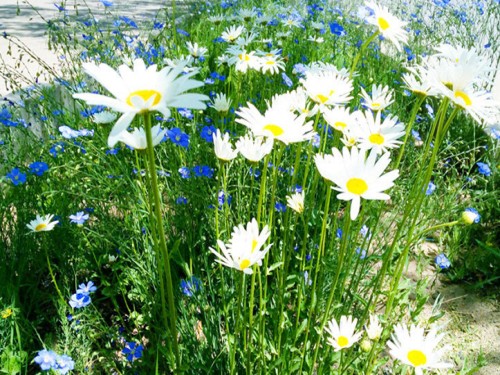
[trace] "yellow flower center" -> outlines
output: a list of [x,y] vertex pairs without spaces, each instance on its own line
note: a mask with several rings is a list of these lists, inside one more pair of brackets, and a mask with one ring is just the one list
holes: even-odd
[[35,227],[35,231],[40,231],[44,230],[47,226],[47,224],[45,223],[41,223],[39,224]]
[[154,90],[138,90],[133,92],[127,97],[126,102],[129,105],[133,107],[134,106],[131,100],[132,97],[137,96],[138,96],[143,99],[145,103],[153,97],[154,97],[152,104],[152,106],[156,105],[160,102],[161,98],[161,94],[158,91]]
[[256,247],[258,243],[258,241],[254,239],[252,240],[251,253],[253,253],[254,252]]
[[327,102],[330,97],[334,92],[334,90],[330,90],[330,92],[326,95],[320,94],[316,95],[317,100],[323,104]]
[[426,356],[422,351],[418,350],[412,350],[408,352],[407,357],[410,363],[415,367],[421,366],[426,364],[427,360]]
[[461,91],[456,91],[455,94],[455,98],[459,98],[462,99],[466,106],[470,106],[472,103],[471,99],[470,98],[465,92]]
[[334,127],[342,129],[344,129],[348,126],[347,125],[345,122],[337,121],[336,123],[335,121]]
[[384,138],[381,134],[376,133],[369,135],[369,141],[374,144],[381,145],[383,144],[385,139]]
[[358,178],[352,178],[347,181],[346,187],[349,192],[357,195],[361,195],[368,190],[368,186],[366,182],[362,179]]
[[377,102],[373,102],[372,105],[373,108],[378,108],[382,105],[381,104]]
[[344,336],[339,336],[337,340],[337,342],[338,346],[342,348],[347,346],[349,342],[348,338]]
[[381,30],[384,31],[390,27],[390,26],[389,22],[385,19],[381,17],[379,17],[378,20],[378,24]]
[[239,54],[238,56],[241,61],[249,61],[250,59],[249,55],[247,54]]
[[240,265],[240,269],[243,270],[250,266],[251,262],[249,261],[251,260],[245,259],[241,261],[239,267]]
[[274,65],[275,63],[275,61],[271,60],[266,61],[266,64],[269,65]]
[[262,128],[264,129],[262,130],[267,130],[271,132],[275,138],[283,134],[284,132],[284,130],[279,126],[275,124],[268,124]]

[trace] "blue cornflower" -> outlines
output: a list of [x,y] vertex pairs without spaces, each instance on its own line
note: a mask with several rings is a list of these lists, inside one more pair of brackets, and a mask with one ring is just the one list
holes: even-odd
[[91,303],[91,299],[89,295],[80,293],[77,293],[72,295],[70,300],[69,303],[72,308],[76,308],[77,309],[85,307]]
[[190,178],[190,169],[187,167],[180,167],[178,171],[181,176],[181,177],[185,179]]
[[190,33],[182,29],[178,28],[177,29],[177,33],[178,33],[185,36],[189,37],[190,35]]
[[341,228],[338,228],[336,231],[336,237],[340,239],[342,238],[343,232]]
[[13,127],[17,125],[19,123],[12,121],[11,122],[12,114],[6,108],[2,108],[0,111],[0,123],[4,125],[9,127]]
[[431,195],[436,189],[436,185],[431,181],[429,183],[425,194],[427,195]]
[[363,225],[359,232],[363,237],[367,237],[370,238],[370,236],[369,229],[367,225]]
[[182,293],[189,297],[192,297],[194,293],[195,293],[201,289],[201,281],[197,278],[195,276],[191,276],[190,278],[186,280],[182,279],[180,283],[180,286]]
[[93,281],[89,281],[87,284],[83,283],[80,284],[76,292],[78,294],[88,295],[91,293],[95,292],[97,289],[98,288],[94,285]]
[[488,164],[480,162],[477,162],[476,164],[478,168],[478,172],[483,175],[487,177],[489,177],[491,174],[491,170]]
[[41,368],[44,371],[50,370],[52,368],[56,365],[56,361],[57,355],[54,351],[50,350],[44,350],[46,349],[39,351],[37,355],[34,359],[35,363],[37,363]]
[[65,148],[64,147],[64,143],[60,142],[58,142],[50,148],[49,152],[53,157],[57,157],[58,153],[63,152],[64,152]]
[[125,354],[128,361],[132,362],[137,359],[141,358],[143,354],[143,346],[139,344],[132,342],[126,342],[125,347],[122,351],[122,354]]
[[217,130],[215,126],[209,125],[211,126],[204,126],[201,130],[200,136],[206,141],[210,143],[213,143],[213,138],[212,136],[216,131]]
[[109,0],[100,0],[100,1],[105,7],[109,7],[113,5],[113,2]]
[[42,176],[49,168],[48,164],[44,162],[34,162],[29,165],[30,171],[30,173],[38,176]]
[[124,16],[120,16],[119,19],[124,22],[129,26],[133,28],[138,28],[137,24],[131,19],[128,17]]
[[339,24],[335,22],[331,22],[329,25],[330,27],[330,31],[334,34],[338,36],[342,36],[346,35],[346,33],[343,27]]
[[169,131],[168,129],[166,134],[168,137],[173,143],[183,147],[186,148],[189,146],[189,136],[185,133],[179,128],[177,128],[177,127],[170,130]]
[[444,269],[448,269],[451,265],[451,263],[444,253],[441,253],[435,257],[435,264],[440,268],[444,270]]
[[303,189],[301,185],[296,184],[294,187],[292,187],[291,191],[294,193],[302,193],[303,191]]
[[109,149],[105,151],[105,154],[108,155],[116,155],[118,153],[120,149],[118,148],[111,148],[113,149]]
[[213,169],[208,166],[204,165],[200,166],[197,166],[193,167],[193,171],[195,176],[198,177],[205,177],[212,178],[213,176]]
[[74,215],[70,215],[69,218],[70,218],[70,222],[73,223],[80,225],[82,225],[89,219],[89,215],[84,212],[85,211],[82,211],[78,212]]
[[421,142],[422,140],[420,135],[418,131],[414,130],[411,130],[412,137],[413,137],[415,141]]
[[70,371],[74,369],[75,363],[71,357],[67,355],[63,354],[64,355],[57,355],[56,360],[56,364],[53,368],[59,372],[57,373],[64,375],[68,373]]
[[179,114],[183,117],[184,117],[188,119],[193,119],[194,117],[194,116],[191,110],[187,108],[178,108],[177,110]]
[[285,212],[286,210],[286,205],[280,202],[277,202],[275,205],[275,210],[278,212]]
[[283,84],[284,84],[289,88],[291,88],[293,85],[293,83],[291,79],[287,76],[285,72],[282,72],[281,77],[282,75]]
[[188,202],[187,198],[181,196],[177,198],[176,201],[177,204],[187,204]]
[[225,204],[223,203],[227,203],[228,207],[230,205],[232,200],[232,196],[230,195],[226,196],[223,190],[220,190],[218,194],[218,199],[219,207],[221,207]]
[[12,183],[16,186],[22,184],[26,182],[26,174],[22,173],[18,168],[13,168],[10,172],[6,174],[6,177],[10,179]]
[[309,262],[312,258],[312,255],[311,254],[307,254],[305,259],[307,259],[305,260]]
[[360,248],[356,248],[356,254],[358,254],[360,258],[360,259],[364,259],[366,258],[366,254],[367,254],[366,250],[364,250]]

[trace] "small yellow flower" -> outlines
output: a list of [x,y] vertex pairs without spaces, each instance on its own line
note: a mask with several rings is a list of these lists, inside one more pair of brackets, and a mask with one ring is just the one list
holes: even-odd
[[6,319],[13,315],[13,311],[12,308],[6,308],[6,309],[2,311],[1,316],[4,319]]

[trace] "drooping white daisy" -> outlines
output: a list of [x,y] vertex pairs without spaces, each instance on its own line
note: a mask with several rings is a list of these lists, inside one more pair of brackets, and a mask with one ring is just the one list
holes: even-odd
[[238,26],[233,25],[225,30],[222,34],[221,37],[224,41],[231,43],[235,42],[235,41],[242,33],[245,29],[244,26]]
[[376,111],[376,115],[370,111],[359,112],[357,116],[358,120],[355,126],[351,130],[356,139],[359,148],[366,150],[374,149],[378,155],[390,149],[398,147],[402,142],[397,139],[401,138],[405,133],[405,128],[403,124],[398,121],[397,117],[391,115],[387,116],[381,123],[381,113]]
[[54,229],[55,225],[56,225],[60,222],[58,221],[51,221],[54,216],[53,214],[46,215],[42,217],[41,216],[37,214],[35,219],[31,221],[30,222],[27,226],[30,229],[34,232],[50,231]]
[[287,200],[287,206],[288,206],[298,213],[302,213],[304,209],[304,191],[300,192],[295,192],[294,194],[286,196]]
[[365,108],[368,108],[374,111],[382,111],[394,102],[392,90],[387,86],[373,84],[372,89],[371,96],[361,87],[361,95],[364,100],[362,104]]
[[423,328],[412,325],[408,328],[402,324],[399,324],[394,327],[394,332],[391,337],[392,341],[387,342],[392,357],[399,360],[406,365],[412,366],[415,370],[416,375],[422,375],[424,369],[443,369],[453,367],[451,363],[441,362],[441,358],[445,352],[449,349],[449,347],[437,348],[445,334],[438,334],[436,330],[430,330],[426,336]]
[[217,257],[216,261],[228,267],[242,271],[246,274],[253,274],[252,266],[255,264],[261,265],[262,261],[272,244],[267,245],[264,249],[261,250],[270,235],[269,227],[266,225],[260,233],[257,222],[254,217],[245,228],[243,224],[233,228],[232,236],[228,244],[224,244],[221,240],[216,240],[222,254],[210,247],[209,250]]
[[335,319],[328,322],[327,326],[325,327],[325,331],[331,335],[328,337],[327,342],[333,347],[336,352],[350,347],[360,339],[363,331],[355,332],[357,322],[357,318],[353,320],[352,316],[341,316],[339,325]]
[[341,200],[352,200],[351,205],[350,216],[351,220],[355,220],[359,214],[361,198],[371,200],[387,200],[391,197],[383,192],[394,185],[394,181],[399,175],[399,170],[394,170],[383,175],[382,174],[390,162],[390,155],[387,153],[383,154],[377,161],[377,151],[371,151],[367,158],[365,150],[359,150],[355,147],[348,148],[344,146],[342,153],[336,148],[332,148],[332,155],[315,155],[315,162],[319,172],[322,176],[337,185],[331,188],[341,193],[336,196]]
[[233,145],[231,144],[229,139],[230,135],[225,132],[223,136],[218,128],[212,135],[214,146],[215,153],[218,158],[224,161],[229,161],[233,159],[237,156],[238,152],[237,150],[233,149]]
[[389,12],[387,7],[381,6],[372,1],[365,3],[365,6],[373,10],[373,15],[366,19],[367,22],[378,27],[380,34],[381,34],[392,42],[398,51],[402,51],[401,43],[406,44],[408,39],[408,32],[404,28],[407,23],[400,20]]
[[211,104],[209,105],[214,109],[219,112],[223,112],[224,113],[229,111],[232,101],[229,97],[229,100],[226,95],[223,93],[218,93],[213,99]]
[[252,162],[257,162],[263,159],[266,155],[270,153],[273,147],[274,140],[271,138],[262,137],[258,137],[254,138],[248,134],[246,136],[240,137],[236,144],[237,150],[248,160]]
[[135,59],[132,69],[125,65],[121,65],[116,71],[106,64],[97,65],[90,63],[83,64],[84,71],[91,76],[112,94],[115,98],[93,93],[82,93],[74,94],[73,98],[85,100],[88,105],[103,105],[123,114],[118,120],[110,132],[110,138],[115,137],[129,126],[134,117],[138,114],[150,111],[159,111],[166,118],[170,117],[170,107],[200,109],[206,109],[204,101],[209,99],[205,95],[194,93],[186,93],[186,91],[202,86],[202,82],[190,78],[197,72],[194,72],[180,75],[183,69],[182,65],[175,68],[166,67],[157,72],[156,65],[146,66],[143,60]]
[[342,76],[332,71],[306,71],[306,77],[301,79],[300,82],[311,99],[312,100],[320,105],[320,107],[330,105],[346,105],[352,98],[351,93],[353,89],[352,81],[348,78]]
[[[145,129],[142,127],[138,128],[134,128],[131,133],[126,130],[123,131],[116,136],[110,136],[108,140],[108,144],[112,147],[118,142],[122,142],[128,146],[133,148],[137,150],[142,150],[147,148],[147,141]],[[151,130],[153,145],[154,146],[158,145],[164,137],[168,129],[162,129],[160,125],[155,125]]]
[[245,9],[243,8],[238,11],[238,15],[240,19],[246,22],[250,21],[253,18],[257,17],[257,13],[255,10],[251,9]]
[[306,122],[306,115],[300,115],[298,116],[287,109],[279,106],[274,106],[269,107],[263,116],[257,108],[250,103],[246,103],[248,107],[241,107],[236,113],[239,117],[234,121],[246,126],[252,131],[255,136],[264,136],[279,140],[286,144],[301,142],[312,139],[315,133],[312,125],[312,121]]
[[484,91],[478,91],[471,87],[465,88],[458,87],[451,89],[445,86],[441,86],[442,93],[452,101],[456,105],[465,110],[473,119],[479,123],[489,120],[495,114],[497,105],[493,100],[491,93]]

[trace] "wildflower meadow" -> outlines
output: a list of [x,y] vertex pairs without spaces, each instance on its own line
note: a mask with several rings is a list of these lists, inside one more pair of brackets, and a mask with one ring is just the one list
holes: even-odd
[[6,31],[0,41],[26,52],[51,79],[44,83],[0,61],[0,74],[9,92],[0,102],[0,374],[10,374],[473,374],[485,364],[480,356],[464,353],[443,311],[441,293],[434,283],[468,283],[475,293],[498,297],[500,259],[499,152],[500,126],[500,4],[498,0],[369,1],[253,0],[171,2],[159,5],[154,17],[128,17],[115,8],[126,0],[54,1],[54,17],[45,21],[49,48],[61,63],[51,67]]

